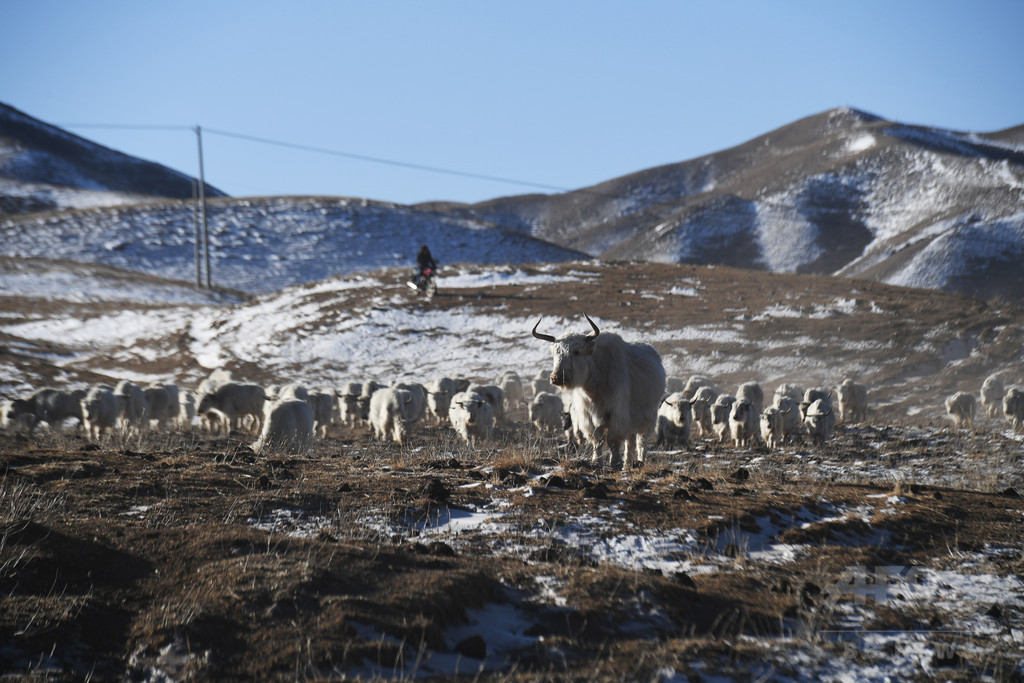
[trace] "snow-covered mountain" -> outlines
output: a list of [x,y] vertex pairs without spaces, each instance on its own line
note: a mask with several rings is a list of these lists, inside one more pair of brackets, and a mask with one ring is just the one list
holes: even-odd
[[[155,197],[168,198],[191,198],[193,178],[156,163],[142,160],[110,149],[38,120],[10,106],[0,103],[0,215],[36,211],[138,203]],[[205,191],[208,196],[225,196],[223,192],[206,183]]]
[[695,264],[720,264],[779,272],[827,274],[874,279],[889,283],[964,292],[975,296],[1019,299],[1024,276],[1014,265],[1024,260],[1024,126],[989,134],[960,133],[893,122],[853,109],[841,108],[803,119],[728,150],[680,163],[646,170],[569,193],[549,196],[533,195],[504,198],[472,206],[448,205],[448,209],[479,217],[605,259],[632,259]]
[[[1024,290],[1024,196],[1024,126],[988,134],[962,133],[897,123],[844,107],[812,116],[730,149],[693,160],[646,170],[565,194],[504,197],[471,206],[441,202],[412,206],[345,198],[303,198],[217,199],[209,210],[213,282],[224,286],[258,292],[360,270],[409,265],[420,243],[429,244],[442,264],[554,262],[586,258],[696,264],[719,264],[784,273],[830,274],[1019,301]],[[179,173],[181,185],[144,183],[152,165],[106,150],[0,105],[0,255],[69,259],[131,268],[166,277],[190,280],[194,271],[195,214],[190,200],[153,200],[153,196],[191,197],[190,179]],[[53,207],[79,210],[39,212]]]

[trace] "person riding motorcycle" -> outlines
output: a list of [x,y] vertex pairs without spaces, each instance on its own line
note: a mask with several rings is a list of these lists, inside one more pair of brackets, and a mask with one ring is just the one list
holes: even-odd
[[433,274],[437,269],[437,265],[429,249],[426,245],[422,245],[417,257],[418,270],[414,279],[414,283],[418,286],[424,276]]
[[412,288],[427,296],[428,300],[432,297],[436,291],[436,284],[434,279],[436,275],[437,264],[427,246],[423,244],[417,256],[417,270],[408,284]]

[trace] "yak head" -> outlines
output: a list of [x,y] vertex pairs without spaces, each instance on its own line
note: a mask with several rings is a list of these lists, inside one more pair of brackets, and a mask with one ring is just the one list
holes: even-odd
[[592,366],[592,358],[595,348],[595,341],[600,333],[599,327],[584,313],[593,330],[592,334],[567,333],[557,338],[551,335],[538,333],[537,328],[541,321],[540,319],[531,332],[535,338],[550,342],[553,359],[553,369],[550,376],[551,385],[568,389],[582,386],[588,379]]

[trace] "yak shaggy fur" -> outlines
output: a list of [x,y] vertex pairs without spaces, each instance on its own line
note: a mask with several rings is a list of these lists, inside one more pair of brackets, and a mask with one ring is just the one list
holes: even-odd
[[550,378],[552,384],[564,390],[581,390],[587,399],[587,409],[602,432],[611,451],[612,465],[618,465],[622,460],[625,445],[625,466],[644,461],[647,436],[652,432],[666,384],[666,376],[660,356],[652,346],[641,342],[628,343],[615,333],[602,333],[588,316],[594,334],[566,333],[556,339],[548,335],[538,335],[534,327],[534,336],[550,342],[553,359],[553,368]]

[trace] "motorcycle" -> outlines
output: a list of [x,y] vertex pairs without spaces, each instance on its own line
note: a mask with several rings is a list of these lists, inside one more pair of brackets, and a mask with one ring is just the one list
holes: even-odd
[[412,277],[407,284],[419,294],[425,295],[428,300],[432,299],[435,294],[437,289],[434,269],[429,268],[425,268]]

